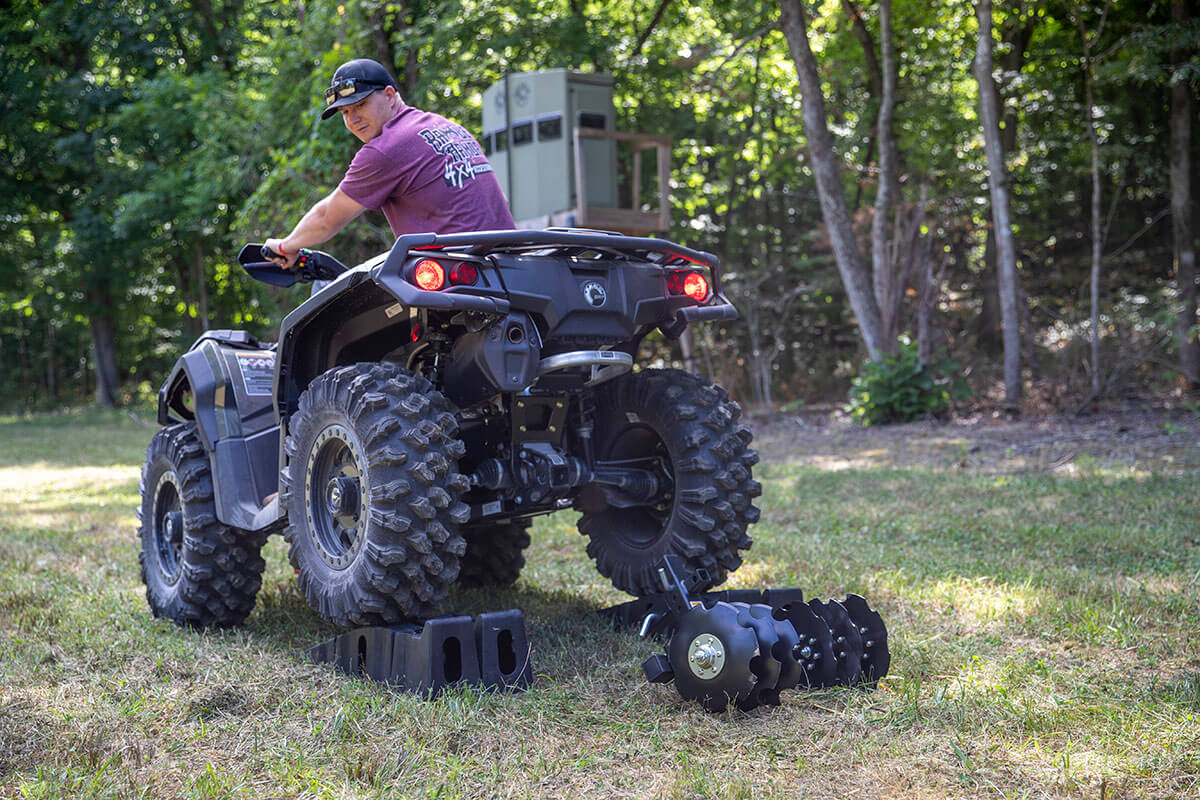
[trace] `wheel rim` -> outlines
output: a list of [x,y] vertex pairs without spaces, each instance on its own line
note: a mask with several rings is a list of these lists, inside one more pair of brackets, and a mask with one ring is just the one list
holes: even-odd
[[160,477],[155,489],[153,524],[154,550],[159,571],[169,584],[174,584],[179,578],[181,572],[183,539],[183,514],[177,479],[174,472],[168,471]]
[[361,547],[367,518],[361,453],[355,438],[349,429],[340,425],[330,425],[321,431],[310,450],[305,481],[306,509],[310,536],[320,557],[334,569],[343,569],[352,563]]
[[616,527],[622,540],[633,547],[649,548],[661,539],[673,511],[674,468],[666,444],[655,430],[645,425],[633,425],[624,429],[614,441],[605,464],[613,466],[617,465],[648,470],[659,478],[659,484],[666,489],[660,503],[630,508],[611,508],[610,512],[618,517],[619,522]]

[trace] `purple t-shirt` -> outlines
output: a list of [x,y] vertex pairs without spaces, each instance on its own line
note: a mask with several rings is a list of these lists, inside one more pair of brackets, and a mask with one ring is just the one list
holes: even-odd
[[356,154],[338,188],[349,197],[365,207],[383,212],[394,235],[425,232],[444,233],[513,229],[513,219],[494,173],[477,141],[461,126],[439,115],[404,105],[383,127],[380,135],[363,145]]

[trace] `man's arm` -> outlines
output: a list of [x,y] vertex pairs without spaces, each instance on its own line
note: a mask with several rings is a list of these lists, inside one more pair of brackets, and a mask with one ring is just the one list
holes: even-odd
[[288,236],[282,239],[272,238],[266,241],[266,248],[282,255],[284,259],[272,259],[290,269],[294,264],[300,249],[307,248],[323,243],[338,233],[351,221],[367,209],[338,189],[334,189],[329,195],[316,203],[303,217]]

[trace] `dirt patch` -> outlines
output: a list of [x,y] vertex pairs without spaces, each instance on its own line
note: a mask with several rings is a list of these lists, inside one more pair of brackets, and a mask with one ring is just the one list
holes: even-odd
[[999,474],[1069,471],[1090,467],[1157,473],[1188,473],[1200,471],[1200,415],[1178,410],[1126,410],[1086,416],[1050,415],[1034,419],[1009,420],[1000,415],[980,414],[950,420],[867,427],[854,424],[839,409],[829,406],[807,408],[793,414],[751,415],[756,445],[765,463],[797,462],[834,469],[919,466],[960,469]]
[[248,700],[245,694],[238,689],[228,686],[221,686],[208,689],[190,703],[188,707],[188,715],[198,719],[208,721],[223,715],[244,716],[248,711]]

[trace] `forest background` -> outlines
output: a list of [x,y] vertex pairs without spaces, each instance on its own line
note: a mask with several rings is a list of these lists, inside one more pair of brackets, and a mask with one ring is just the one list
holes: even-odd
[[[617,0],[250,2],[243,0],[16,0],[0,16],[0,411],[92,402],[115,406],[152,395],[179,354],[206,328],[244,328],[267,339],[303,294],[254,284],[235,265],[240,244],[286,233],[307,207],[337,184],[358,143],[336,121],[320,122],[321,93],[338,63],[366,55],[392,67],[408,103],[449,116],[480,134],[480,92],[506,73],[564,67],[614,75],[619,129],[671,136],[671,239],[720,255],[740,320],[696,332],[688,347],[689,367],[719,381],[752,406],[775,407],[841,398],[865,363],[893,359],[966,378],[976,397],[1016,412],[1020,405],[1077,410],[1110,401],[1149,400],[1193,407],[1200,376],[1195,270],[1196,92],[1200,84],[1200,12],[1192,0],[1076,2],[911,0],[713,1]],[[383,218],[369,213],[323,248],[353,264],[391,246]],[[660,358],[678,362],[685,354],[660,341]],[[1004,205],[1011,223],[992,224]]]

